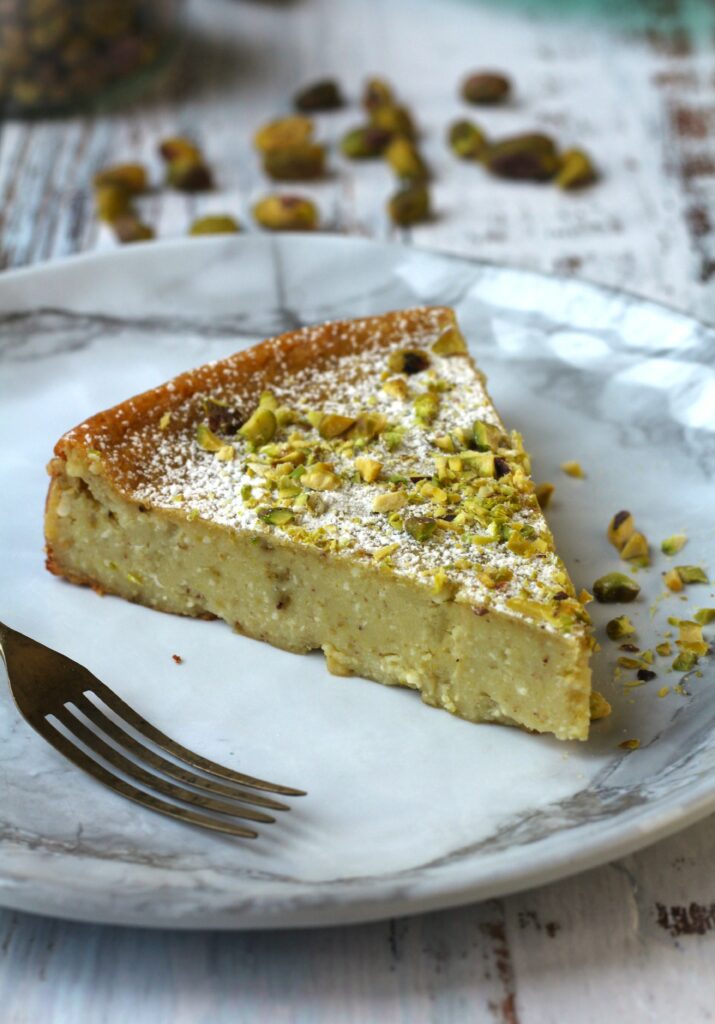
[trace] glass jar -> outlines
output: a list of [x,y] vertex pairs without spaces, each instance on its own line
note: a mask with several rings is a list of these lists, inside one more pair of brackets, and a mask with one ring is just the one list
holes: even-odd
[[135,94],[152,72],[165,62],[176,43],[179,0],[0,0],[0,112],[6,116],[42,116],[119,101]]

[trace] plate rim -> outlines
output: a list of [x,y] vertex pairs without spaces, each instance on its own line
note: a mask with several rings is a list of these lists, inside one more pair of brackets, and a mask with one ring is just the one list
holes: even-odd
[[[375,897],[357,899],[320,895],[318,884],[298,910],[288,910],[282,918],[274,919],[268,905],[276,899],[257,896],[252,910],[231,921],[197,924],[198,913],[186,918],[161,917],[153,907],[150,920],[133,912],[123,916],[98,910],[73,913],[71,908],[50,910],[53,916],[74,920],[159,928],[191,929],[196,928],[226,929],[316,927],[359,923],[456,907],[483,899],[503,896],[566,878],[627,855],[690,826],[715,811],[715,783],[704,776],[694,788],[667,793],[634,809],[623,811],[606,820],[610,825],[582,850],[539,849],[550,837],[525,845],[520,854],[528,860],[503,872],[489,868],[484,877],[471,883],[447,877],[438,880],[435,888],[395,900],[381,891],[379,883],[394,885],[394,875],[377,877]],[[631,305],[647,307],[712,332],[715,326],[671,305],[622,289],[614,288],[577,276],[545,272],[420,246],[322,232],[309,235],[284,233],[268,236],[257,233],[190,239],[182,238],[153,241],[129,247],[86,252],[7,271],[0,276],[0,304],[14,283],[73,267],[134,259],[136,255],[222,246],[233,249],[273,239],[283,245],[304,244],[355,246],[428,256],[450,263],[574,284]],[[10,909],[43,914],[43,897],[7,874],[7,846],[19,847],[12,838],[0,842],[0,904]],[[71,855],[75,863],[92,854]],[[96,900],[95,888],[86,892]],[[10,302],[0,316],[12,310]],[[32,845],[19,843],[30,853]]]

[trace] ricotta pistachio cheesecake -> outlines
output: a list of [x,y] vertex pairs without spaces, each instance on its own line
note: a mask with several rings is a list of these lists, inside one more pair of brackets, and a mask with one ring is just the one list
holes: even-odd
[[296,653],[323,650],[330,672],[418,689],[424,701],[469,720],[514,724],[563,739],[585,739],[588,735],[591,639],[588,616],[577,596],[538,504],[520,435],[506,432],[450,309],[436,306],[311,327],[283,335],[187,373],[89,419],[64,435],[56,445],[46,511],[47,567],[58,576],[168,612],[224,620],[239,632]]

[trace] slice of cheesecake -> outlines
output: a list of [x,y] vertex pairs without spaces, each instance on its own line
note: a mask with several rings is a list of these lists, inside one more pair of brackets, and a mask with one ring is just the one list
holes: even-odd
[[518,434],[506,432],[449,308],[421,308],[358,320],[325,324],[286,334],[190,372],[89,419],[62,437],[55,448],[46,513],[47,566],[54,574],[155,608],[186,615],[223,618],[237,631],[293,652],[324,651],[330,671],[418,689],[424,701],[471,720],[515,724],[564,739],[585,739],[588,735],[591,643],[588,622],[535,497],[528,460]]

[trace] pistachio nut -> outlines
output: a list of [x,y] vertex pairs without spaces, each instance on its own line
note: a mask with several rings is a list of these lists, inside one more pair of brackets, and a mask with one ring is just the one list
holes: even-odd
[[316,111],[328,111],[337,109],[345,105],[338,83],[332,79],[322,79],[301,88],[294,96],[294,105],[297,110],[308,113]]
[[211,234],[236,233],[240,231],[240,227],[237,221],[232,217],[228,215],[208,215],[194,220],[189,229],[189,234],[194,236]]
[[617,572],[604,575],[595,581],[592,589],[596,600],[601,603],[628,603],[634,601],[640,591],[640,587],[632,578]]
[[661,544],[661,551],[668,556],[672,556],[680,552],[687,542],[687,536],[684,532],[679,534],[675,534],[670,537],[663,540]]
[[460,119],[451,125],[448,135],[448,142],[451,149],[460,159],[473,160],[480,160],[488,145],[486,136],[478,126],[468,119]]
[[293,115],[271,121],[264,125],[254,134],[253,141],[255,148],[260,152],[265,152],[271,149],[289,147],[309,143],[312,139],[314,127],[311,119],[298,115]]
[[211,171],[207,165],[199,159],[181,157],[171,161],[167,164],[166,175],[166,183],[171,187],[183,192],[194,192],[207,191],[213,187],[213,179]]
[[387,105],[394,105],[395,99],[391,86],[383,79],[374,77],[367,80],[364,89],[362,99],[362,104],[365,110],[369,113],[377,107]]
[[260,405],[238,431],[241,436],[258,447],[269,443],[276,433],[277,423],[274,412]]
[[609,621],[606,626],[606,631],[608,638],[615,641],[635,634],[636,630],[630,619],[626,615],[621,615]]
[[203,158],[199,147],[191,141],[182,137],[171,137],[162,141],[159,146],[159,154],[165,162],[169,163],[179,160],[192,160],[196,162],[201,162]]
[[489,71],[481,71],[470,74],[463,82],[461,88],[461,94],[463,99],[472,104],[487,105],[497,104],[505,101],[509,96],[511,89],[511,84],[509,79],[501,73]]
[[493,175],[514,180],[525,180],[544,181],[553,178],[559,168],[559,160],[555,144],[552,139],[545,135],[537,133],[533,133],[509,137],[491,144],[486,148],[483,159],[486,167]]
[[283,507],[273,507],[259,510],[257,513],[259,519],[268,524],[281,527],[286,525],[294,520],[295,514],[291,509]]
[[430,202],[429,193],[425,185],[419,182],[410,182],[394,194],[388,202],[388,211],[390,218],[395,225],[405,227],[428,220],[430,216]]
[[404,136],[398,135],[393,138],[386,148],[384,155],[389,165],[399,178],[408,181],[426,181],[429,177],[429,171],[425,162],[412,141]]
[[582,149],[570,149],[561,154],[559,168],[555,178],[556,185],[565,190],[579,189],[595,182],[597,177],[597,172],[590,158]]
[[119,216],[112,221],[112,228],[117,240],[124,244],[150,240],[155,237],[154,230],[148,225],[142,222],[136,213],[130,211]]
[[322,145],[311,143],[302,143],[295,145],[269,149],[263,152],[263,168],[266,174],[274,180],[287,181],[310,180],[319,178],[324,175],[326,150]]
[[392,137],[392,132],[369,125],[353,128],[344,134],[340,143],[340,148],[343,155],[351,159],[371,159],[381,156]]
[[133,195],[142,193],[146,190],[148,182],[146,169],[140,164],[125,163],[111,166],[100,171],[94,176],[94,187],[98,188],[102,186],[116,186],[122,188],[128,193]]
[[253,207],[253,214],[257,222],[262,226],[270,230],[312,230],[316,228],[318,223],[318,213],[317,208],[311,200],[297,195],[283,195],[273,194],[265,197],[257,202]]
[[416,135],[416,129],[410,113],[405,106],[389,104],[383,104],[372,109],[369,114],[371,126],[388,132],[392,135],[404,135],[412,140]]
[[404,522],[404,527],[407,533],[420,543],[423,543],[431,538],[437,528],[437,524],[435,518],[424,516],[412,516],[406,518]]
[[450,325],[443,330],[439,337],[431,346],[431,351],[437,355],[444,357],[448,356],[465,354],[468,351],[466,342],[460,330],[455,325]]
[[96,187],[94,194],[96,213],[99,219],[107,223],[112,223],[124,214],[131,212],[131,195],[122,185],[107,183]]

